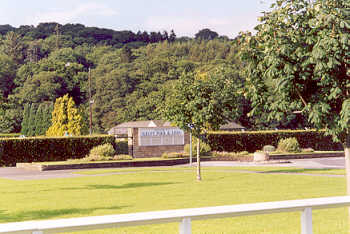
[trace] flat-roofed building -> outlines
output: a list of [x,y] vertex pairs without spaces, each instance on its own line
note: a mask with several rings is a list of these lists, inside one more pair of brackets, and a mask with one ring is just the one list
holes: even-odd
[[189,134],[177,127],[172,125],[170,122],[161,120],[149,120],[145,121],[138,121],[126,122],[118,125],[112,128],[108,132],[108,134],[113,135],[117,137],[128,137],[129,155],[132,155],[134,157],[157,157],[161,156],[164,152],[184,152],[184,144],[189,144]]

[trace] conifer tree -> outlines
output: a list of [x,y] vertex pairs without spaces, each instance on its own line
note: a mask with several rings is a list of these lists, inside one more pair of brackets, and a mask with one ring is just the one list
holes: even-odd
[[46,133],[46,132],[51,125],[51,121],[52,115],[51,115],[53,107],[52,108],[52,103],[41,103],[38,108],[36,113],[35,126],[35,135],[45,135]]
[[41,135],[46,134],[44,133],[46,132],[42,133],[42,129],[43,113],[43,104],[39,104],[38,108],[37,108],[35,117],[34,126],[33,126],[35,130],[34,131],[34,135]]
[[75,104],[72,98],[67,94],[61,98],[57,98],[54,107],[52,114],[52,124],[49,128],[46,133],[47,136],[64,136],[65,134],[74,135],[81,135],[81,124],[82,118],[78,112],[77,108],[75,108]]
[[82,127],[81,128],[82,117],[79,113],[78,109],[75,106],[75,102],[74,104],[73,98],[70,97],[68,100],[67,106],[67,110],[68,124],[67,122],[68,129],[68,133],[74,135],[80,135]]
[[45,135],[46,131],[48,130],[52,123],[52,117],[53,107],[53,103],[49,102],[51,103],[47,103],[43,106],[46,107],[43,109],[43,113],[42,130],[42,135]]
[[30,104],[27,103],[24,105],[23,120],[21,124],[21,134],[24,135],[28,135],[28,123],[30,111]]
[[37,105],[33,103],[34,104],[31,104],[29,113],[28,124],[28,128],[27,135],[30,136],[34,136],[35,134],[35,120]]

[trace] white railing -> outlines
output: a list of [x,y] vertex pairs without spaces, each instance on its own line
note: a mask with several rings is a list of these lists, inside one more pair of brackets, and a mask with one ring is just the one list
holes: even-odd
[[350,196],[342,196],[340,197],[332,197],[272,202],[257,203],[225,206],[210,207],[187,209],[170,210],[153,212],[147,212],[127,214],[99,216],[39,221],[31,221],[0,224],[0,233],[33,234],[55,233],[64,232],[110,228],[151,224],[156,224],[172,222],[180,222],[180,234],[191,234],[191,220],[198,220],[242,216],[288,212],[301,211],[301,234],[312,234],[312,209],[320,209],[350,206]]

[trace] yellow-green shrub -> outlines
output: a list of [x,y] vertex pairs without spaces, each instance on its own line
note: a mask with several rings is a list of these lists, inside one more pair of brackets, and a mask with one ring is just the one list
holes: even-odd
[[93,159],[90,161],[108,160],[112,159],[115,154],[115,151],[112,144],[110,143],[106,143],[101,145],[96,146],[91,149],[87,158],[90,159],[88,158]]
[[278,144],[277,150],[280,152],[301,152],[301,150],[298,142],[296,138],[294,137],[289,138],[281,139]]
[[113,157],[113,160],[131,160],[134,158],[132,156],[124,154],[119,154],[121,155],[117,155]]
[[[200,144],[200,154],[203,155],[207,154],[211,151],[211,147],[208,143],[204,142],[201,139]],[[197,139],[193,138],[192,145],[193,154],[196,154],[197,150]],[[184,151],[188,154],[190,153],[190,145],[188,144],[187,143],[184,147]]]
[[164,158],[168,159],[175,158],[184,158],[190,156],[187,154],[176,152],[166,152],[164,153],[163,153],[161,157]]

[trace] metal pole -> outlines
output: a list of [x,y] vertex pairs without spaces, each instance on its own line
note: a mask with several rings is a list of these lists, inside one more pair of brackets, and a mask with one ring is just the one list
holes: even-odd
[[200,136],[198,136],[197,141],[197,180],[199,181],[201,180],[201,176],[200,161]]
[[89,134],[92,135],[92,107],[91,92],[91,71],[89,67],[88,77],[89,81],[89,108],[90,114],[89,129]]
[[178,233],[183,234],[190,234],[192,233],[191,226],[191,219],[189,218],[184,218],[180,224],[180,232]]
[[312,221],[312,208],[306,208],[302,211],[301,218],[301,234],[313,234]]
[[192,147],[192,129],[190,132],[190,166],[192,166],[192,160],[193,162],[192,158],[193,154]]

